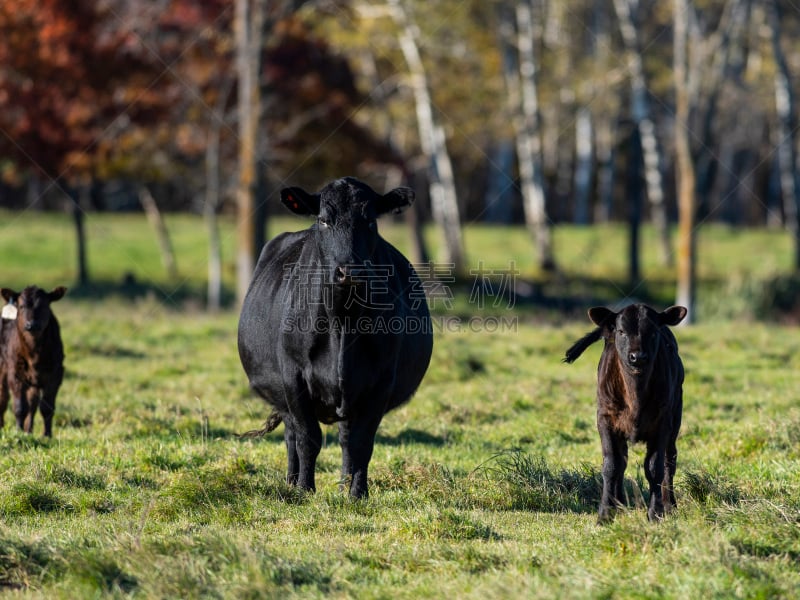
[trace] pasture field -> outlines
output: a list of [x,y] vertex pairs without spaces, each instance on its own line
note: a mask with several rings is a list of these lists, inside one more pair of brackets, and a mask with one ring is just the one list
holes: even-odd
[[[596,526],[600,454],[594,422],[594,383],[600,343],[571,366],[560,363],[564,350],[591,326],[585,317],[567,320],[535,306],[505,308],[505,328],[448,327],[436,332],[433,363],[415,398],[383,419],[370,469],[370,499],[353,503],[339,489],[340,454],[335,427],[327,427],[317,470],[317,493],[308,495],[286,486],[282,427],[261,439],[241,439],[235,434],[259,427],[268,411],[250,392],[236,354],[236,310],[209,316],[191,296],[202,289],[205,250],[201,221],[189,216],[170,218],[182,280],[166,282],[146,223],[138,215],[89,218],[90,271],[101,283],[54,304],[65,342],[67,375],[59,396],[52,440],[42,439],[40,418],[34,435],[25,437],[7,423],[0,436],[0,591],[25,597],[258,598],[793,598],[800,594],[800,330],[791,327],[725,319],[720,309],[712,320],[676,331],[687,373],[676,485],[679,510],[660,524],[646,522],[642,447],[632,447],[626,479],[631,508],[609,526]],[[4,215],[1,238],[3,286],[20,287],[32,281],[46,287],[70,282],[73,252],[70,225],[63,215]],[[708,253],[700,274],[719,283],[721,301],[735,264],[737,277],[771,276],[788,266],[789,246],[783,235],[715,229],[702,242]],[[612,282],[624,275],[624,262],[598,242],[603,236],[624,249],[622,229],[562,231],[565,264],[575,272]],[[466,232],[471,254],[501,268],[513,259],[524,274],[537,275],[525,254],[525,232],[482,228]],[[127,270],[144,286],[133,299],[115,285]],[[645,274],[668,279],[645,253]],[[388,226],[386,235],[402,245],[405,231]]]

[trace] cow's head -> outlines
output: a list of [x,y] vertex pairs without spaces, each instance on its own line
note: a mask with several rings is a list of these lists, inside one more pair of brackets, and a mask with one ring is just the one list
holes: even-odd
[[5,301],[13,305],[16,309],[16,323],[19,330],[30,334],[35,337],[45,330],[52,316],[50,304],[61,299],[68,290],[64,287],[57,287],[48,292],[36,286],[29,286],[19,293],[7,288],[0,289],[0,294]]
[[312,228],[319,248],[322,264],[331,267],[331,281],[338,284],[348,284],[352,282],[353,270],[371,259],[379,238],[376,219],[387,212],[399,213],[414,201],[414,192],[409,188],[401,187],[381,195],[362,182],[350,176],[328,183],[319,193],[311,194],[298,187],[285,188],[281,192],[281,201],[292,212],[299,215],[317,217],[317,224]]
[[653,363],[662,340],[662,326],[674,326],[681,322],[687,314],[687,309],[681,306],[673,306],[660,313],[643,304],[633,304],[616,313],[604,307],[594,307],[589,310],[589,317],[600,329],[605,340],[614,344],[621,364],[628,373],[648,377],[652,370]]

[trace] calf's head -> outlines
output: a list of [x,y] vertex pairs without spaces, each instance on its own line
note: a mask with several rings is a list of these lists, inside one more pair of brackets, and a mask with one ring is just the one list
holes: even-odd
[[379,238],[376,218],[388,212],[399,213],[414,201],[414,192],[410,188],[400,187],[382,195],[377,193],[364,183],[352,177],[346,177],[327,184],[320,192],[311,194],[298,187],[285,188],[281,192],[281,201],[292,212],[299,215],[317,217],[317,224],[312,228],[322,264],[330,268],[329,281],[333,283],[343,285],[352,283],[354,273],[367,261],[371,261]]
[[620,363],[625,371],[632,375],[648,377],[652,371],[653,362],[663,341],[662,326],[674,326],[681,322],[687,314],[687,309],[681,306],[673,306],[660,313],[643,304],[633,304],[618,312],[614,312],[604,307],[594,307],[589,310],[589,318],[599,327],[602,337],[608,342],[614,344]]
[[0,289],[0,295],[9,303],[14,305],[17,311],[16,318],[17,327],[20,331],[28,333],[35,337],[45,330],[50,322],[52,315],[50,304],[61,299],[67,291],[65,287],[57,287],[48,292],[36,286],[30,286],[19,292],[6,288]]

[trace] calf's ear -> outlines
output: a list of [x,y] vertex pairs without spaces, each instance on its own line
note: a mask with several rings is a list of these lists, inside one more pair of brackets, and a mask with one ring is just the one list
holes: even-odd
[[0,291],[0,296],[8,302],[11,303],[16,303],[19,293],[7,288],[2,288]]
[[60,300],[65,294],[68,288],[61,286],[55,288],[50,292],[48,294],[48,298],[50,303]]
[[591,307],[588,312],[590,320],[599,327],[603,327],[605,325],[611,326],[617,314],[605,307]]
[[688,312],[687,308],[680,306],[673,306],[660,313],[661,324],[670,326],[674,326],[681,322],[686,316]]
[[377,198],[374,205],[375,211],[377,215],[381,215],[391,211],[398,214],[413,203],[415,199],[415,193],[411,188],[405,187],[399,187]]
[[298,187],[289,187],[281,190],[281,202],[292,212],[300,216],[318,215],[320,208],[320,198],[319,194],[310,194]]

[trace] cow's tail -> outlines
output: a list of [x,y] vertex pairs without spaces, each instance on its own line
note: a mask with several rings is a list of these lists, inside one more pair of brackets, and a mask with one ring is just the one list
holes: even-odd
[[237,434],[237,437],[242,438],[252,438],[261,437],[277,428],[282,421],[280,414],[273,411],[267,419],[263,428],[249,431],[241,434]]
[[584,336],[576,342],[567,350],[563,359],[563,362],[572,363],[590,346],[601,339],[602,335],[602,329],[599,327]]

